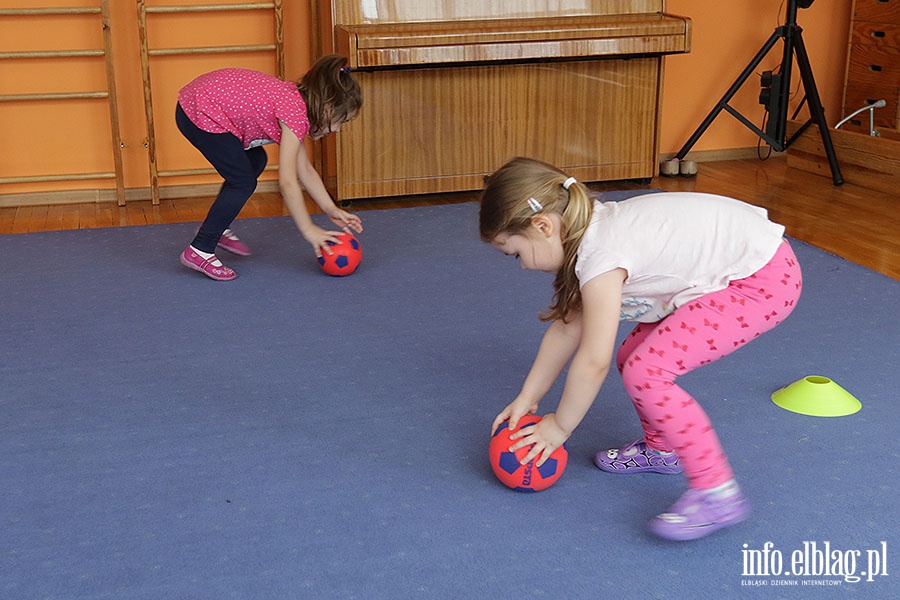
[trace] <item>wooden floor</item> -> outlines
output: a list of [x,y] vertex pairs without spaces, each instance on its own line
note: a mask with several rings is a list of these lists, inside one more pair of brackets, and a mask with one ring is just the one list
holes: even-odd
[[[766,160],[744,160],[701,163],[697,177],[654,178],[648,187],[628,182],[617,182],[594,186],[598,189],[638,189],[642,187],[709,192],[735,197],[768,209],[772,219],[785,225],[789,235],[896,279],[900,280],[900,194],[886,194],[862,188],[849,183],[836,188],[829,178],[789,168],[783,156]],[[158,207],[147,201],[132,202],[123,208],[111,203],[96,203],[0,208],[0,235],[40,231],[202,221],[211,202],[210,198],[162,200]],[[382,208],[475,201],[477,194],[450,194],[446,195],[385,200],[355,201],[347,208],[354,211]],[[244,208],[241,218],[287,215],[277,193],[255,194]]]

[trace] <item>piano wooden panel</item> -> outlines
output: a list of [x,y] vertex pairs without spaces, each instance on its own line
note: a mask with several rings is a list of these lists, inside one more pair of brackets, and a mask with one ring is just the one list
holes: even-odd
[[690,51],[690,19],[664,14],[661,0],[560,1],[534,0],[519,2],[516,15],[492,15],[499,8],[461,0],[430,7],[423,3],[320,1],[320,18],[324,24],[322,53],[337,51],[348,56],[365,95],[361,114],[326,141],[323,168],[326,184],[338,200],[473,190],[481,189],[484,178],[512,156],[531,156],[554,164],[583,181],[651,178],[656,172],[663,55]]

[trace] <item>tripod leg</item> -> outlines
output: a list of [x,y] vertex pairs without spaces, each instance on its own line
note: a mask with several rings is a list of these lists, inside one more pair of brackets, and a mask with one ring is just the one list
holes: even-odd
[[809,110],[813,121],[817,124],[823,143],[835,186],[839,186],[845,183],[837,160],[832,141],[830,131],[827,125],[823,109],[804,44],[802,40],[801,30],[797,27],[793,34],[794,47],[803,84],[809,105]]
[[741,87],[759,64],[766,56],[778,40],[782,38],[781,30],[777,29],[763,46],[704,120],[675,156],[679,160],[683,159],[715,119]]

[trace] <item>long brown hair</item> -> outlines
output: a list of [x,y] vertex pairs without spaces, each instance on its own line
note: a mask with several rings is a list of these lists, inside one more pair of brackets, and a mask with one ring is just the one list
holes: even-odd
[[318,59],[297,85],[307,107],[307,113],[312,131],[327,129],[334,122],[345,122],[356,116],[362,106],[362,94],[359,84],[351,74],[346,57],[331,53]]
[[[575,274],[577,251],[591,218],[593,204],[589,191],[582,183],[575,181],[566,189],[563,185],[569,177],[556,167],[536,159],[517,157],[510,160],[488,178],[480,199],[480,235],[483,241],[490,243],[501,233],[512,235],[523,233],[531,224],[531,219],[538,212],[559,214],[562,222],[561,238],[564,251],[564,261],[554,280],[555,295],[553,304],[540,318],[545,321],[560,319],[566,322],[571,314],[581,310],[581,296],[579,283]],[[542,208],[536,211],[531,199],[536,200]]]

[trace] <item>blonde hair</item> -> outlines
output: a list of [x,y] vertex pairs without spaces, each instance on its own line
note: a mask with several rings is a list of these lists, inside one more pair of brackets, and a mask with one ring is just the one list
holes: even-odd
[[488,178],[480,199],[480,234],[483,241],[490,243],[501,233],[511,235],[520,234],[527,230],[535,214],[555,213],[560,215],[562,226],[561,237],[564,253],[564,261],[554,280],[555,294],[553,304],[540,318],[545,321],[561,319],[566,322],[570,315],[581,310],[581,296],[579,283],[575,274],[578,247],[591,219],[593,204],[589,190],[581,183],[573,180],[566,190],[564,186],[569,177],[554,166],[531,158],[517,157],[510,160]]
[[351,75],[347,57],[331,53],[318,59],[297,85],[307,107],[307,114],[312,130],[326,130],[334,121],[345,122],[356,116],[362,106],[362,92],[356,79]]

